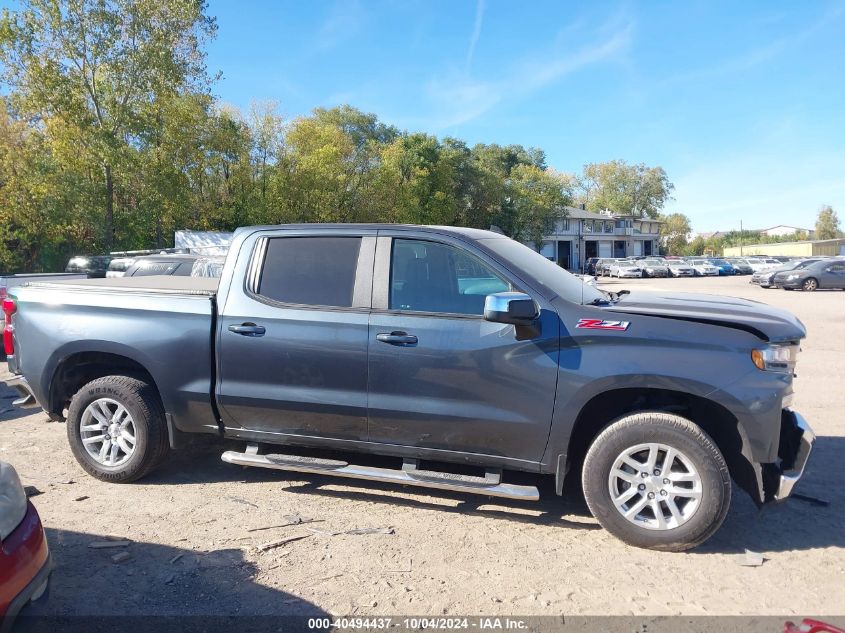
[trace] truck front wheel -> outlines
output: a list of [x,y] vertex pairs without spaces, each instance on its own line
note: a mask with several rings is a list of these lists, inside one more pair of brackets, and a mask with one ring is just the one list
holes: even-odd
[[683,551],[701,544],[716,532],[724,520],[730,504],[731,486],[729,472],[723,456],[714,442],[698,425],[680,416],[659,412],[646,412],[626,416],[612,423],[599,434],[590,447],[585,459],[582,474],[582,485],[589,509],[602,526],[616,537],[633,546],[665,551]]
[[134,481],[146,475],[161,462],[169,447],[164,412],[155,388],[146,382],[132,377],[115,375],[99,378],[84,385],[72,398],[66,423],[69,442],[74,456],[83,469],[95,478],[112,483],[122,483]]

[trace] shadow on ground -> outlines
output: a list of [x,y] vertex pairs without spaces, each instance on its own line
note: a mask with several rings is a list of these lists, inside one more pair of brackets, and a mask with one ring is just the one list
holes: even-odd
[[[567,479],[563,498],[554,495],[553,478],[523,473],[507,472],[504,479],[511,483],[538,485],[541,500],[534,502],[494,498],[449,491],[437,491],[378,482],[368,482],[325,476],[234,466],[220,461],[220,454],[225,450],[242,450],[242,443],[220,441],[212,437],[198,439],[192,446],[173,454],[163,467],[144,480],[145,483],[167,485],[226,481],[253,482],[276,481],[290,483],[281,490],[282,494],[308,494],[366,501],[410,508],[431,509],[447,513],[462,513],[534,525],[550,525],[581,530],[600,529],[591,517],[580,490],[579,477],[573,471]],[[705,544],[693,551],[697,553],[736,553],[748,549],[756,551],[771,552],[845,546],[845,491],[838,485],[843,474],[842,457],[845,453],[845,437],[822,436],[817,438],[812,457],[797,492],[826,500],[827,507],[796,499],[758,509],[744,491],[734,486],[732,507],[722,528]],[[351,460],[355,463],[384,467],[397,465],[375,456],[351,455],[325,451],[308,451],[317,456]],[[456,504],[450,506],[426,501],[425,496],[456,500]],[[414,497],[407,497],[408,492],[417,493]]]
[[[103,630],[160,631],[227,630],[248,630],[253,626],[271,624],[279,630],[289,617],[289,624],[304,624],[309,617],[327,617],[326,613],[311,603],[297,597],[257,583],[254,578],[259,569],[236,548],[207,551],[199,551],[143,542],[133,542],[126,548],[90,549],[88,544],[105,539],[100,535],[53,529],[46,529],[54,565],[48,593],[23,609],[13,628],[14,633],[66,630],[92,631]],[[116,563],[111,560],[117,552],[126,552],[131,556],[126,562]]]

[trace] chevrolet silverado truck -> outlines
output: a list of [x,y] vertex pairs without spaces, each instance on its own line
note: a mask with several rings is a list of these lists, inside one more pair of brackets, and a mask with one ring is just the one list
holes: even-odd
[[[700,545],[720,527],[729,508],[733,480],[760,505],[787,498],[803,472],[815,436],[803,418],[791,409],[794,364],[806,329],[793,315],[759,303],[727,297],[669,293],[607,292],[590,287],[528,247],[495,233],[472,228],[375,225],[291,225],[242,228],[235,233],[220,278],[156,277],[101,279],[17,287],[5,301],[4,343],[20,406],[39,406],[53,419],[65,421],[70,448],[82,468],[95,478],[118,484],[143,478],[193,432],[244,441],[244,451],[223,451],[222,460],[233,464],[380,481],[526,500],[539,499],[538,487],[513,482],[513,470],[552,476],[561,495],[567,474],[580,480],[589,510],[606,530],[634,546],[677,551]],[[384,456],[376,460],[354,460],[362,452]]]

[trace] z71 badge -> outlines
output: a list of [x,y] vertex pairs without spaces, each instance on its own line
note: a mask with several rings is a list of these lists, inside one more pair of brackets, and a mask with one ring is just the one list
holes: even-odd
[[626,331],[631,323],[627,321],[618,321],[595,319],[580,319],[575,328],[584,329],[594,329],[620,331]]

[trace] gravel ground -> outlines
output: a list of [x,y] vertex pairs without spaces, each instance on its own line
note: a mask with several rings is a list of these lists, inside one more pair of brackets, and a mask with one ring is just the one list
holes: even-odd
[[[521,481],[539,483],[542,500],[526,504],[453,493],[429,494],[426,490],[232,466],[219,461],[220,451],[238,445],[204,441],[172,455],[162,468],[141,482],[123,486],[98,483],[78,468],[66,444],[65,424],[48,422],[45,414],[11,409],[9,389],[0,392],[0,459],[14,463],[25,483],[43,493],[33,498],[47,530],[56,564],[49,595],[26,609],[29,614],[279,614],[328,612],[334,614],[496,614],[553,615],[843,614],[845,602],[845,419],[845,291],[806,293],[761,289],[740,278],[609,281],[605,287],[713,293],[751,298],[792,310],[810,330],[799,363],[794,406],[806,416],[820,437],[799,491],[829,500],[827,508],[796,500],[758,512],[744,493],[736,490],[732,508],[722,529],[705,546],[684,554],[650,552],[627,547],[604,532],[591,517],[571,481],[565,499],[554,496],[551,481],[523,475]],[[741,567],[737,561],[746,548],[763,554],[766,562],[760,567]],[[127,547],[92,549],[87,546],[110,535],[131,540]],[[306,537],[263,552],[257,546],[296,535]],[[394,533],[332,534],[353,528],[389,528]],[[130,560],[116,564],[111,557],[125,550]],[[273,527],[294,522],[298,516],[320,522]]]

